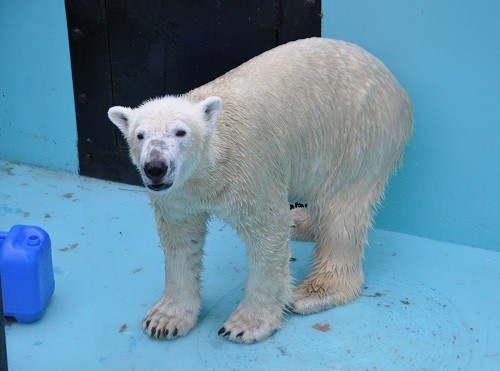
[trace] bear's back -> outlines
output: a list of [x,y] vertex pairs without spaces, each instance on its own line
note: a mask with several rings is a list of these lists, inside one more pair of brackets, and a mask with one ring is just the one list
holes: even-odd
[[[223,102],[222,117],[227,108],[231,108],[230,113],[237,113],[258,111],[260,120],[265,121],[267,113],[271,122],[277,119],[276,115],[269,111],[276,111],[283,117],[283,111],[297,119],[302,119],[297,124],[306,124],[316,116],[331,110],[336,111],[328,113],[326,119],[336,117],[336,125],[355,124],[355,119],[368,108],[385,110],[388,116],[396,116],[403,111],[412,114],[412,107],[406,92],[380,60],[358,46],[344,41],[321,38],[310,38],[284,44],[255,57],[220,77],[186,94],[187,99],[200,101],[211,95],[220,96]],[[408,117],[394,118],[407,133],[411,132],[411,125],[407,124]],[[293,117],[287,117],[290,124]],[[382,114],[377,111],[376,116]]]
[[398,83],[381,61],[357,45],[343,41],[323,38],[311,38],[294,41],[279,46],[253,58],[216,79],[188,93],[188,97],[194,98],[212,93],[217,94],[237,96],[250,93],[260,93],[292,87],[300,90],[293,92],[298,95],[313,90],[319,85],[330,86],[330,92],[345,93],[358,91],[363,83],[377,82],[399,87]]
[[278,158],[279,166],[268,169],[272,172],[282,171],[283,163],[294,163],[293,168],[303,170],[313,168],[340,172],[344,169],[349,169],[348,177],[361,175],[367,167],[394,168],[412,131],[412,108],[407,94],[382,62],[356,45],[342,41],[319,38],[311,38],[288,43],[261,54],[213,81],[184,95],[190,100],[199,101],[209,96],[219,96],[222,100],[222,108],[216,128],[219,135],[237,161],[256,159],[261,163],[274,164]]

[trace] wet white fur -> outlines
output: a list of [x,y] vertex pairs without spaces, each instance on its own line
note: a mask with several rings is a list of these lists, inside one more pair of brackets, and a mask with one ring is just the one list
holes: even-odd
[[[311,313],[351,301],[359,295],[363,282],[361,259],[374,208],[379,201],[389,176],[402,161],[403,150],[412,132],[412,108],[406,93],[380,61],[357,46],[342,41],[314,38],[289,43],[262,54],[219,78],[182,96],[153,99],[136,108],[112,107],[109,112],[110,119],[121,129],[128,141],[132,160],[144,176],[143,166],[153,148],[148,143],[155,139],[169,144],[162,147],[164,157],[175,166],[175,173],[165,175],[174,185],[163,192],[150,192],[159,234],[165,255],[166,285],[162,298],[147,314],[142,327],[151,335],[162,339],[187,334],[196,323],[200,308],[200,271],[207,221],[210,215],[216,215],[235,228],[247,245],[249,268],[244,299],[223,326],[223,334],[233,341],[250,342],[262,340],[283,325],[283,314],[287,306],[300,313]],[[314,240],[316,244],[314,261],[309,274],[304,281],[293,287],[288,264],[290,256],[289,237]],[[307,202],[309,208],[289,211],[289,202]],[[180,139],[172,134],[180,128],[188,133]],[[141,132],[145,138],[140,143],[136,137]]]

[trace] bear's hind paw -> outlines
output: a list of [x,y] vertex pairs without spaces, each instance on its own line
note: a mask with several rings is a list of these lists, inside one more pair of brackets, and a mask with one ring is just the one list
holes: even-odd
[[313,280],[306,280],[294,288],[294,292],[296,299],[292,306],[292,311],[301,314],[308,314],[315,313],[340,305],[348,303],[358,297],[361,291],[362,279],[354,284],[337,285],[326,282],[319,284]]
[[303,241],[314,241],[314,230],[311,218],[306,208],[300,207],[301,208],[296,208],[291,211],[293,222],[292,226],[290,228],[290,238],[294,240]]

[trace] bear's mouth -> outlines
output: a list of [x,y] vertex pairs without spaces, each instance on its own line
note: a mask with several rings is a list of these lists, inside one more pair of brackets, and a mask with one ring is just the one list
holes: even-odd
[[148,183],[147,188],[156,192],[167,189],[171,187],[173,183],[160,183],[156,184],[149,184]]

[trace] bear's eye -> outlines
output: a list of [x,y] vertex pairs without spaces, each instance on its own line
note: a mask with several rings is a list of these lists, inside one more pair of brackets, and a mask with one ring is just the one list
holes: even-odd
[[140,134],[137,134],[137,139],[140,140],[144,139],[144,135],[142,133],[138,133]]
[[186,131],[184,130],[178,130],[175,132],[175,136],[178,137],[184,137],[186,135]]

